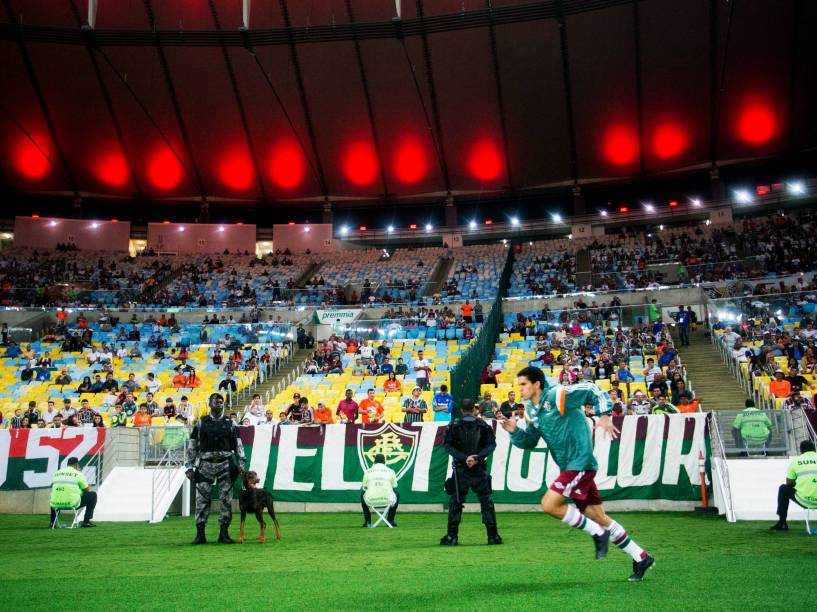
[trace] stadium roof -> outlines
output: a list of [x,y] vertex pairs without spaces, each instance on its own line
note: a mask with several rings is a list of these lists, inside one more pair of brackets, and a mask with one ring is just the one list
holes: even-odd
[[242,0],[100,0],[90,28],[86,2],[78,0],[2,0],[0,14],[0,187],[15,192],[116,196],[131,199],[256,202],[339,201],[423,198],[525,190],[667,173],[729,161],[793,153],[816,147],[817,137],[817,3],[798,0],[606,0],[523,2],[516,0],[425,0],[400,2],[401,19],[392,0],[252,1],[247,28],[242,28]]

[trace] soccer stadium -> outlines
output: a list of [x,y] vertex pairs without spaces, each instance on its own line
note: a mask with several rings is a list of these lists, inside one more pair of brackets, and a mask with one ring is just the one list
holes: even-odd
[[817,1],[799,0],[1,0],[0,16],[0,610],[375,610],[811,610],[817,545]]

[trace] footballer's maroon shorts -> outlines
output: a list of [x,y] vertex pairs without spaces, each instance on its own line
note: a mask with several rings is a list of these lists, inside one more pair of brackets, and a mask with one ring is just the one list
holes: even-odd
[[594,505],[600,505],[602,502],[596,485],[594,480],[596,471],[579,471],[570,470],[566,471],[562,471],[552,483],[549,488],[556,493],[573,500],[577,508],[583,512],[587,506]]

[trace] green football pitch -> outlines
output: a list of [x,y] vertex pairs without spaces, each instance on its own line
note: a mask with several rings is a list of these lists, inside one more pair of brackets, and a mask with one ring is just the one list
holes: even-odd
[[[728,524],[721,518],[691,514],[621,513],[616,517],[657,560],[643,583],[628,583],[632,561],[613,546],[606,561],[594,561],[591,538],[541,514],[501,514],[498,521],[505,545],[487,547],[479,515],[467,514],[461,529],[459,547],[441,548],[437,542],[446,529],[444,514],[398,514],[398,528],[362,529],[359,514],[281,514],[282,540],[257,543],[258,523],[249,522],[247,544],[190,546],[194,531],[191,519],[171,518],[159,525],[101,523],[95,529],[49,531],[44,516],[0,516],[0,610],[283,610],[399,610],[605,609],[636,610],[788,610],[813,609],[813,588],[817,559],[817,536],[807,536],[802,523],[792,523],[789,533],[769,533],[767,523]],[[215,541],[218,527],[212,517],[207,536]],[[235,521],[231,531],[236,539],[239,532]]]

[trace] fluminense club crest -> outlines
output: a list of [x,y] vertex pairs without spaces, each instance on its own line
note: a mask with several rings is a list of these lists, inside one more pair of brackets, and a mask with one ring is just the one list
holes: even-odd
[[360,463],[364,471],[374,464],[374,459],[377,454],[383,454],[385,458],[385,464],[395,471],[398,481],[411,465],[415,458],[420,430],[407,429],[389,422],[374,430],[358,429],[357,447]]

